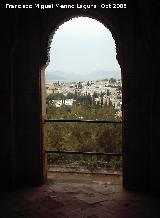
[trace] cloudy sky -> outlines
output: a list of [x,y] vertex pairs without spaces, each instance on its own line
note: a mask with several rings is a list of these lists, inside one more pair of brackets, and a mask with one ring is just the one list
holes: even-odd
[[78,17],[68,21],[61,25],[53,36],[50,52],[50,62],[46,69],[46,74],[55,71],[64,71],[67,73],[75,73],[81,75],[87,74],[93,71],[103,70],[108,71],[120,71],[120,68],[116,59],[116,52],[115,43],[110,32],[104,25],[97,21],[93,19],[85,17]]

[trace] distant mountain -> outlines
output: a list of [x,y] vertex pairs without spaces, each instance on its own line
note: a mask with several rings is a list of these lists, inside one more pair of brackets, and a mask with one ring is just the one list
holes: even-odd
[[79,79],[79,75],[74,73],[69,73],[61,71],[55,71],[51,72],[46,72],[46,83],[51,83],[55,81],[73,81],[71,80],[76,81]]
[[47,83],[48,82],[55,80],[65,80],[64,75],[63,77],[64,73],[60,71],[56,71],[54,72],[50,72],[48,73],[47,71],[46,76]]
[[46,72],[46,83],[51,83],[55,81],[76,81],[91,80],[95,80],[104,79],[108,78],[108,79],[113,77],[114,78],[119,79],[121,78],[121,74],[120,71],[113,71],[97,70],[85,75],[86,74],[67,73],[69,72],[60,71]]
[[110,71],[100,70],[96,70],[98,71],[94,71],[87,75],[87,77],[92,79],[92,81],[94,77],[94,80],[103,79],[109,78],[107,79],[114,77],[112,78],[119,79],[121,78],[121,72],[119,71]]

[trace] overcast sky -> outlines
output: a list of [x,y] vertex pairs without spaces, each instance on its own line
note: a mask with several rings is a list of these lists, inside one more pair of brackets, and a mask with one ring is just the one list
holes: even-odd
[[116,50],[115,43],[110,32],[104,25],[97,21],[93,19],[86,17],[78,17],[68,21],[61,25],[54,35],[52,40],[50,52],[50,62],[46,69],[46,73],[56,71],[64,71],[70,73],[84,74],[91,73],[92,71],[103,70],[107,70],[105,71],[111,70],[120,71],[120,68],[116,59]]

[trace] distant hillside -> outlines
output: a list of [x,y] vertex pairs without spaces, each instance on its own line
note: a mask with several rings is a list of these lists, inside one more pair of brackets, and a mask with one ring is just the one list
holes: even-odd
[[55,81],[74,81],[91,80],[96,80],[108,78],[114,77],[113,78],[119,79],[121,78],[121,74],[120,71],[111,71],[97,70],[99,71],[94,71],[90,73],[85,75],[83,74],[70,73],[61,71],[46,72],[46,83],[51,83]]
[[49,82],[55,80],[65,80],[64,75],[64,73],[60,71],[56,71],[52,72],[46,72],[46,78],[47,82]]
[[112,71],[98,70],[99,71],[94,71],[89,74],[88,77],[92,79],[94,78],[94,80],[109,78],[113,78],[112,77],[116,79],[120,79],[121,77],[121,72],[119,71]]
[[79,78],[80,77],[76,74],[72,73],[68,73],[61,71],[54,71],[52,72],[46,72],[46,83],[51,83],[55,81],[70,81],[74,80],[72,81],[77,81]]

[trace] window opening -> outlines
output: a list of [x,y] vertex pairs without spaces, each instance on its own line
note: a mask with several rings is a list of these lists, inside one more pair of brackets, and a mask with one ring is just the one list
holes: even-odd
[[50,62],[46,69],[46,106],[45,133],[46,137],[45,148],[47,156],[48,165],[52,170],[54,164],[54,169],[65,171],[69,169],[73,172],[102,173],[120,173],[122,166],[122,109],[122,85],[120,68],[116,59],[116,48],[115,43],[110,31],[101,23],[94,19],[86,17],[77,17],[66,22],[59,27],[53,36],[50,52]]

